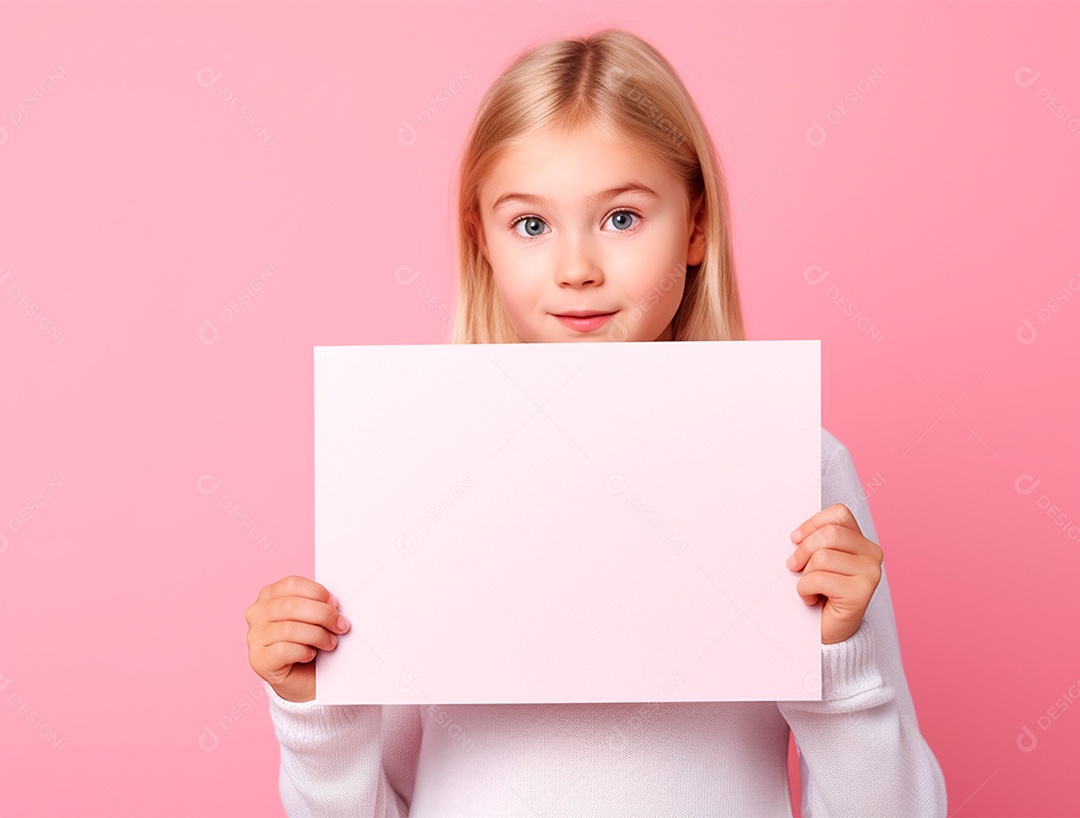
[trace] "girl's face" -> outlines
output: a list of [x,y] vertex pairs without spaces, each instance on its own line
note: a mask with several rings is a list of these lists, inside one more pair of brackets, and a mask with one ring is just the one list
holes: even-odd
[[[672,340],[671,322],[683,296],[687,265],[700,265],[704,256],[704,213],[699,207],[692,213],[681,181],[651,155],[591,129],[568,138],[546,136],[505,154],[480,189],[481,247],[491,267],[503,306],[516,331],[527,342]],[[606,319],[575,321],[557,316],[573,313],[612,314]]]

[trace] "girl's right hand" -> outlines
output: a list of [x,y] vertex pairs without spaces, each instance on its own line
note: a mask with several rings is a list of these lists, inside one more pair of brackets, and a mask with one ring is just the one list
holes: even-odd
[[318,649],[333,650],[337,643],[337,634],[346,632],[351,625],[338,611],[338,602],[322,584],[293,574],[261,589],[257,599],[244,613],[249,626],[247,637],[250,664],[256,673],[268,683],[281,698],[296,702],[307,702],[315,699],[315,667],[313,661]]

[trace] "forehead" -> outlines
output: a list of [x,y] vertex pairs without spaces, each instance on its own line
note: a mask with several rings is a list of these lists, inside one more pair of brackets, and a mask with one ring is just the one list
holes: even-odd
[[593,129],[565,135],[546,133],[530,138],[527,142],[506,149],[497,159],[480,192],[481,208],[490,209],[495,200],[509,193],[534,194],[553,201],[574,202],[586,199],[603,190],[622,186],[631,181],[636,181],[650,187],[662,196],[679,191],[678,181],[655,156],[637,147],[625,137],[606,134]]

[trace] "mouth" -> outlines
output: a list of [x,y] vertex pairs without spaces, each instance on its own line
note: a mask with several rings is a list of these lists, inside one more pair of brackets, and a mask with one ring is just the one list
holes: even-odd
[[552,313],[557,317],[589,317],[614,314],[615,311],[583,310],[572,310],[557,314]]
[[572,311],[560,314],[551,314],[558,320],[566,326],[580,332],[591,332],[601,327],[609,321],[618,311],[608,312],[602,312],[591,310],[584,310],[580,311]]

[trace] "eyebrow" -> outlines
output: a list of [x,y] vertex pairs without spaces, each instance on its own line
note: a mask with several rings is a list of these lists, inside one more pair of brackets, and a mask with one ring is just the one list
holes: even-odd
[[[656,192],[644,185],[632,181],[621,186],[608,189],[597,194],[586,198],[586,204],[591,204],[612,198],[622,193],[631,192],[639,193],[656,199],[660,198]],[[544,197],[538,195],[525,193],[507,193],[497,199],[492,207],[492,211],[497,211],[514,201],[518,201],[529,204],[550,206],[551,202]]]

